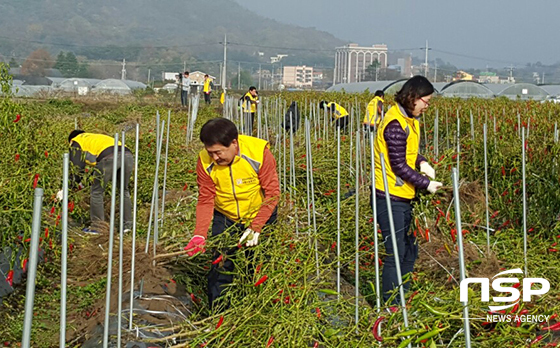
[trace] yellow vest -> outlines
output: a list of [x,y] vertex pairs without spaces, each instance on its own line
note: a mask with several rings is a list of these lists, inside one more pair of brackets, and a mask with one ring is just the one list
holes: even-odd
[[[253,97],[250,92],[247,92],[244,96],[242,105],[244,112],[256,113],[256,103],[252,103],[258,101],[258,96]],[[248,97],[250,101],[250,111],[247,111],[247,105],[245,105],[249,102],[246,99],[246,97]]]
[[[73,138],[70,144],[71,146],[73,142],[75,142],[80,145],[82,151],[85,155],[86,164],[94,166],[97,161],[97,157],[106,149],[114,146],[114,138],[106,135],[101,134],[87,133],[82,133]],[[120,140],[118,143],[119,147],[121,146]]]
[[210,86],[211,80],[210,78],[209,78],[204,81],[203,92],[206,93],[211,92]]
[[407,116],[398,104],[394,104],[388,111],[381,122],[378,129],[374,147],[375,151],[375,171],[376,189],[385,192],[379,153],[383,153],[390,195],[408,199],[414,198],[416,190],[412,184],[403,180],[395,175],[391,168],[388,155],[388,149],[384,137],[384,132],[387,125],[392,121],[397,120],[402,128],[407,133],[406,162],[411,168],[415,168],[419,149],[420,133],[420,128],[418,120]]
[[335,107],[335,111],[333,113],[333,117],[336,119],[338,119],[349,115],[346,109],[334,102],[331,102],[327,104],[327,106],[328,110],[332,110],[332,105],[336,106]]
[[365,116],[363,122],[364,125],[372,126],[379,125],[383,112],[383,105],[384,101],[382,97],[376,96],[368,103]]
[[236,222],[248,223],[254,219],[261,207],[264,197],[258,176],[259,170],[261,169],[264,156],[264,150],[270,146],[267,141],[257,138],[243,135],[238,135],[239,153],[240,154],[236,155],[231,165],[227,166],[217,165],[208,154],[206,150],[202,150],[198,155],[204,168],[214,182],[216,189],[216,195],[214,205],[215,209],[223,214],[230,219]]

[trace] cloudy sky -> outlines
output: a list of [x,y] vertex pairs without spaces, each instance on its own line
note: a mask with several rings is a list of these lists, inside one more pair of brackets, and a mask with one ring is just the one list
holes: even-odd
[[235,1],[259,14],[282,22],[326,31],[341,39],[365,45],[384,42],[391,49],[408,50],[416,56],[423,57],[423,52],[419,48],[425,46],[426,39],[434,50],[429,51],[430,59],[439,58],[461,67],[489,67],[502,68],[511,64],[515,66],[524,65],[528,62],[550,64],[560,61],[560,18],[560,0],[470,0],[466,1],[448,0],[390,0],[384,1],[358,0],[237,0]]

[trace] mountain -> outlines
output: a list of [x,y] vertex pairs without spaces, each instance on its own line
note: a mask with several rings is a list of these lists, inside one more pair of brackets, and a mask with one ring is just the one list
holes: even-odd
[[287,53],[286,64],[333,64],[333,48],[345,43],[330,34],[313,29],[284,24],[258,15],[242,7],[233,0],[87,0],[19,0],[0,2],[0,12],[3,16],[0,25],[0,53],[6,61],[13,57],[20,63],[33,50],[44,47],[54,57],[61,51],[71,51],[89,61],[99,60],[121,60],[125,58],[129,63],[138,62],[138,66],[150,66],[154,69],[168,69],[169,64],[176,65],[184,62],[209,61],[217,62],[222,60],[223,50],[222,41],[226,32],[228,43],[228,60],[268,64],[270,56]]

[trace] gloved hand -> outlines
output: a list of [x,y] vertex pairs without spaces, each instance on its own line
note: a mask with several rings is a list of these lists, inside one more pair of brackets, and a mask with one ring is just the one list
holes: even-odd
[[81,190],[85,188],[85,187],[80,181],[77,186],[78,190]]
[[429,185],[427,189],[430,193],[434,194],[439,188],[443,186],[444,185],[440,182],[434,181],[430,181]]
[[58,202],[63,200],[63,193],[64,193],[62,189],[58,191],[56,195],[56,200],[54,201]]
[[429,178],[434,179],[435,179],[435,171],[434,169],[428,162],[424,161],[420,163],[420,172],[425,173]]
[[198,253],[204,253],[205,251],[204,247],[206,238],[202,236],[198,235],[194,235],[191,239],[187,245],[183,250],[187,250],[187,254],[188,256],[192,256]]
[[258,245],[258,240],[260,233],[258,232],[253,231],[251,228],[247,228],[243,234],[239,241],[239,244],[243,244],[245,241],[247,246],[249,247]]

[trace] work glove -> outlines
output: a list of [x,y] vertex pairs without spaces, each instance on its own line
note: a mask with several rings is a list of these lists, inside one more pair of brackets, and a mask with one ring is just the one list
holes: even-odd
[[203,253],[205,252],[204,245],[205,247],[206,238],[202,236],[198,235],[194,235],[191,239],[187,245],[187,246],[183,249],[187,251],[187,256],[192,256],[198,253]]
[[430,181],[429,185],[427,188],[428,191],[433,194],[440,188],[444,185],[440,182],[434,181]]
[[239,244],[244,244],[242,243],[246,242],[246,246],[250,247],[258,245],[258,240],[260,233],[258,232],[253,231],[251,228],[247,228],[243,234],[239,241]]
[[56,200],[54,201],[58,202],[63,200],[63,193],[64,193],[62,189],[58,191],[56,195]]
[[430,178],[433,179],[435,179],[435,171],[433,167],[427,162],[423,161],[420,165],[420,172],[421,172],[425,174]]

